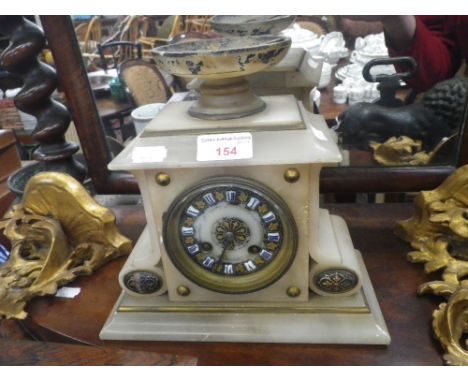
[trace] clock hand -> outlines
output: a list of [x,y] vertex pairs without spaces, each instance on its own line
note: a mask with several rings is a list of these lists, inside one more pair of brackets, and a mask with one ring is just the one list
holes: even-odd
[[219,262],[221,262],[224,260],[224,256],[228,248],[233,244],[234,240],[234,236],[232,232],[228,232],[224,235],[223,240],[223,250],[219,257]]

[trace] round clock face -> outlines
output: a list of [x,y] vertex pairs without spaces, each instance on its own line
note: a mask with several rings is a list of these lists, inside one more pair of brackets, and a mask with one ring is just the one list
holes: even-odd
[[208,289],[223,293],[247,293],[261,289],[271,284],[284,274],[294,259],[297,247],[297,232],[294,220],[285,202],[276,194],[259,183],[242,178],[226,177],[217,177],[208,179],[183,193],[174,201],[165,215],[164,224],[164,241],[169,257],[181,273],[197,284]]

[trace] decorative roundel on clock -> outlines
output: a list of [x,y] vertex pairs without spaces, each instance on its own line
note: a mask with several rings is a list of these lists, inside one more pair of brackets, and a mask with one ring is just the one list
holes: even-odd
[[297,229],[293,218],[286,204],[276,193],[255,181],[237,177],[217,177],[209,178],[184,192],[173,202],[165,215],[164,224],[164,241],[168,255],[178,270],[189,279],[201,286],[214,291],[224,293],[248,293],[264,288],[280,278],[288,269],[295,257],[297,246]]

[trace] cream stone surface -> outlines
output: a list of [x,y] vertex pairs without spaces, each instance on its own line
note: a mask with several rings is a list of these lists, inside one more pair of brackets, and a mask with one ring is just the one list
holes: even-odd
[[348,344],[389,345],[391,339],[359,251],[355,254],[362,276],[362,287],[358,293],[351,296],[329,297],[311,294],[308,302],[289,304],[267,303],[182,303],[169,301],[167,295],[159,296],[133,296],[123,292],[114,307],[100,334],[100,338],[106,340],[180,341],[215,342],[252,342],[285,343]]
[[[149,198],[147,202],[143,196],[145,207],[150,206],[155,224],[156,229],[150,228],[151,232],[157,232],[150,237],[155,241],[161,240],[163,233],[163,216],[176,196],[201,180],[213,176],[228,176],[252,179],[273,190],[287,203],[297,226],[299,240],[295,259],[285,275],[272,285],[256,292],[245,294],[223,294],[201,288],[181,274],[172,263],[163,245],[160,245],[163,266],[165,271],[170,299],[176,301],[282,301],[289,302],[293,299],[286,294],[286,290],[291,286],[298,286],[303,293],[294,299],[304,301],[308,298],[309,249],[308,243],[305,239],[312,228],[318,225],[309,225],[309,207],[308,203],[310,192],[318,197],[318,183],[309,178],[309,165],[258,166],[223,168],[201,168],[196,171],[189,169],[174,169],[168,172],[172,179],[170,184],[166,187],[154,186],[154,177],[158,171],[147,171],[145,186],[149,191]],[[290,167],[294,167],[300,172],[301,176],[298,182],[292,184],[285,181],[283,177],[284,172]],[[181,285],[188,286],[192,292],[189,296],[182,297],[177,294],[177,288]]]
[[[166,135],[155,137],[145,137],[141,135],[134,139],[107,167],[111,170],[121,170],[130,171],[150,169],[190,168],[211,167],[245,167],[257,165],[306,164],[311,163],[324,164],[337,163],[341,161],[341,154],[322,116],[312,114],[305,110],[303,106],[295,101],[298,106],[305,125],[305,129],[300,129],[272,131],[256,131],[257,125],[248,123],[249,117],[236,120],[239,128],[228,131],[243,132],[251,132],[253,143],[253,158],[228,161],[209,161],[201,163],[197,160],[197,134]],[[141,148],[152,148],[157,154],[154,159],[142,160],[135,157],[134,153]],[[172,122],[176,124],[183,118],[174,113]],[[188,116],[196,128],[200,127],[200,121]],[[165,157],[159,155],[162,148],[166,153]],[[211,121],[205,121],[206,126],[211,126]]]
[[[291,96],[263,97],[268,107],[255,116],[223,121],[202,121],[186,115],[190,102],[170,103],[147,128],[109,164],[109,169],[130,171],[136,176],[141,191],[147,222],[147,226],[119,276],[123,292],[101,334],[102,339],[143,340],[209,341],[377,344],[388,344],[390,339],[371,285],[359,254],[355,251],[345,223],[342,219],[319,209],[319,177],[322,166],[339,163],[342,159],[333,134],[321,116],[312,114]],[[188,279],[173,263],[163,243],[164,217],[176,198],[199,183],[212,177],[229,177],[233,179],[248,179],[269,189],[280,197],[288,207],[297,228],[297,249],[290,267],[269,285],[255,292],[232,294],[212,291]],[[251,134],[253,156],[246,159],[197,161],[197,137],[210,130],[218,134],[228,131]],[[359,276],[359,283],[354,289],[343,294],[321,295],[309,290],[310,278],[316,272],[329,266],[349,269]],[[163,279],[163,289],[150,295],[138,295],[127,290],[123,281],[127,273],[140,270],[153,271]],[[286,170],[294,169],[300,174],[296,182],[289,182],[285,177]],[[161,172],[171,181],[162,186],[156,180]],[[181,295],[176,291],[182,286],[190,290],[189,294]],[[301,292],[294,297],[288,291],[293,286]],[[163,135],[152,134],[159,129],[166,129]]]
[[150,235],[148,230],[148,226],[146,226],[140,237],[135,245],[133,250],[119,274],[119,283],[122,289],[130,295],[140,297],[140,295],[126,287],[124,280],[125,276],[130,273],[136,271],[149,271],[157,275],[163,284],[159,290],[152,294],[152,296],[161,295],[167,292],[167,284],[165,274],[160,262],[160,255],[159,246],[153,247],[153,243],[150,239]]
[[[337,296],[334,294],[325,292],[317,287],[313,281],[315,276],[319,273],[326,270],[341,269],[346,269],[356,274],[358,281],[355,287],[348,291],[339,295],[351,295],[357,293],[361,287],[362,279],[361,271],[355,254],[355,250],[345,221],[341,217],[332,215],[331,216],[327,210],[319,209],[319,219],[318,238],[315,252],[311,251],[311,256],[313,260],[309,277],[310,281],[309,286],[317,295],[332,296]],[[314,248],[312,242],[310,247]]]
[[[217,132],[234,129],[245,130],[250,126],[255,126],[256,129],[277,130],[284,128],[289,129],[304,129],[303,120],[296,100],[290,95],[284,96],[272,96],[263,98],[267,106],[264,111],[253,115],[241,118],[224,120],[204,120],[191,117],[188,113],[188,111],[195,101],[186,101],[167,104],[165,108],[146,126],[144,135],[151,136],[152,133],[160,134],[164,132],[168,132],[173,135],[179,132],[185,132],[190,131],[192,134],[198,130],[214,130]],[[177,114],[177,118],[173,117]]]

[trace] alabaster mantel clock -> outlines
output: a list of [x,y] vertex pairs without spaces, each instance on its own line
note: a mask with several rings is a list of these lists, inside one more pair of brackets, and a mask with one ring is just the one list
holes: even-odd
[[154,50],[155,61],[161,69],[176,75],[202,79],[199,100],[169,103],[135,140],[110,163],[109,169],[131,171],[138,180],[145,209],[147,225],[119,275],[122,292],[100,335],[102,339],[145,340],[389,344],[390,338],[371,284],[358,251],[354,249],[346,224],[342,219],[319,208],[319,174],[322,166],[341,162],[341,155],[333,137],[321,116],[309,113],[292,95],[255,96],[245,77],[281,61],[290,46],[290,38],[269,36],[230,37],[164,46]]

